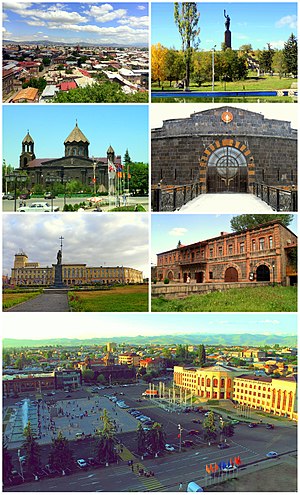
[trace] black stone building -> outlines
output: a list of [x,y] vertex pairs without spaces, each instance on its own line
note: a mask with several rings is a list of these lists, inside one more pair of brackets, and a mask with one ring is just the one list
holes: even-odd
[[198,194],[209,193],[232,192],[253,193],[254,184],[266,185],[287,190],[295,189],[297,184],[297,131],[291,128],[290,122],[280,120],[268,119],[258,113],[238,108],[224,106],[195,113],[189,117],[164,121],[163,126],[152,130],[151,146],[152,158],[152,191],[158,188],[170,190],[176,186],[197,186]]
[[31,187],[38,184],[45,185],[48,177],[56,177],[58,181],[62,182],[73,179],[79,180],[85,185],[92,185],[95,176],[98,191],[104,192],[108,190],[108,159],[117,166],[121,164],[121,156],[116,156],[112,147],[110,145],[105,157],[89,157],[89,141],[80,129],[76,121],[76,125],[64,142],[65,152],[63,157],[59,158],[36,158],[34,147],[35,143],[28,131],[22,142],[22,152],[20,156],[20,169],[28,173]]

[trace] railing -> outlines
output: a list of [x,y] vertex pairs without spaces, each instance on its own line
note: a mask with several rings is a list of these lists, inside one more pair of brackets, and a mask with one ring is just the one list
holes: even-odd
[[287,190],[265,184],[259,183],[253,183],[253,194],[261,199],[274,209],[276,211],[297,211],[297,191],[293,189],[291,190]]
[[172,185],[164,186],[162,185],[152,186],[151,197],[152,211],[174,211],[180,208],[188,202],[202,194],[202,184],[197,182],[192,184],[180,185]]

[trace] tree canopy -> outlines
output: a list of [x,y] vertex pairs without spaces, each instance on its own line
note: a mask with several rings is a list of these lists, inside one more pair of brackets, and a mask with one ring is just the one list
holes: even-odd
[[293,219],[293,215],[291,214],[244,214],[242,215],[238,215],[233,217],[230,222],[231,228],[234,232],[240,232],[249,228],[252,228],[259,225],[267,223],[274,220],[278,220],[282,222],[286,227],[291,223]]
[[57,103],[112,103],[137,102],[148,103],[148,92],[140,92],[128,95],[123,92],[119,84],[110,82],[104,82],[100,84],[95,84],[82,88],[71,89],[69,92],[59,92],[53,101]]

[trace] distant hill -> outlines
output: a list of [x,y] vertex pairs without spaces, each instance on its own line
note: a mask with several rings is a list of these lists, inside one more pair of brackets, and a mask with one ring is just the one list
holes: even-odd
[[96,43],[80,42],[74,43],[68,42],[68,43],[56,41],[43,40],[25,41],[3,40],[3,45],[7,44],[10,45],[18,45],[22,46],[26,45],[41,46],[74,46],[87,47],[98,46],[118,48],[133,47],[142,48],[146,48],[148,45],[145,43],[134,43],[126,45],[122,44],[114,43]]
[[249,334],[241,334],[186,334],[154,336],[128,336],[85,339],[74,339],[70,338],[52,339],[19,339],[3,338],[3,347],[7,348],[10,347],[16,348],[25,347],[60,346],[64,347],[69,346],[83,346],[104,345],[111,340],[119,344],[124,343],[131,345],[166,345],[187,344],[194,345],[203,344],[207,345],[240,346],[261,346],[278,344],[280,346],[284,346],[297,347],[297,337],[294,335],[285,336],[279,335]]

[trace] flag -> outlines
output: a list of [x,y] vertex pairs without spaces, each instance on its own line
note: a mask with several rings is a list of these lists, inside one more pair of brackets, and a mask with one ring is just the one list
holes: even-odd
[[217,464],[215,462],[214,471],[216,472],[219,468]]
[[210,468],[207,464],[206,466],[206,471],[209,475],[211,472]]
[[108,161],[108,173],[109,179],[114,179],[115,177],[116,172],[116,168],[113,162],[109,160]]
[[230,458],[230,465],[233,466],[234,464],[232,458]]
[[211,463],[210,465],[209,468],[210,466],[210,470],[213,474],[214,471],[214,469]]

